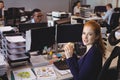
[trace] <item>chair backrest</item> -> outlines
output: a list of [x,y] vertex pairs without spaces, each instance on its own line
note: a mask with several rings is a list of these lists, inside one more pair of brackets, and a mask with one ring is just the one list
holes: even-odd
[[[111,63],[113,59],[117,57],[118,55],[120,58],[120,47],[116,46],[113,50],[111,54],[104,64],[102,69],[99,75],[98,74],[98,79],[96,80],[106,80],[105,77],[106,79],[107,72],[109,69]],[[116,74],[112,75],[114,76],[115,75],[114,79],[112,80],[117,80],[117,71]],[[119,65],[118,63],[117,65]],[[109,80],[111,80],[110,78]],[[109,75],[109,77],[110,77],[110,76]]]
[[120,13],[113,13],[110,20],[110,25],[112,29],[114,29],[119,25],[119,21]]
[[115,32],[118,30],[120,30],[120,27],[118,27],[113,30],[111,32],[108,38],[108,40],[110,44],[110,45],[114,46],[120,42],[120,39],[117,40],[115,36]]
[[120,7],[116,7],[115,9],[114,7],[114,11],[120,13]]

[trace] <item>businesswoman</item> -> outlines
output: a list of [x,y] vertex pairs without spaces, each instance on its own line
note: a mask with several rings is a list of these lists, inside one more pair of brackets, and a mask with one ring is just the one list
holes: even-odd
[[81,6],[80,1],[77,1],[74,8],[73,13],[74,15],[79,16],[80,16],[80,12]]
[[77,57],[74,53],[74,47],[72,43],[67,43],[64,47],[66,59],[66,61],[70,69],[73,76],[74,80],[97,80],[97,77],[102,67],[102,57],[104,57],[105,49],[104,45],[102,41],[101,35],[100,26],[97,22],[93,21],[89,21],[85,23],[84,26],[82,34],[82,39],[83,43],[86,47],[87,48],[85,53],[79,60]]

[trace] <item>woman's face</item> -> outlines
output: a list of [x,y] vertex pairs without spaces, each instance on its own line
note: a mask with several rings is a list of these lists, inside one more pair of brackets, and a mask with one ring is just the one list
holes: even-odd
[[81,6],[80,2],[76,4],[78,5],[76,6],[80,7]]
[[95,41],[96,37],[95,33],[92,27],[87,25],[85,27],[84,25],[82,36],[82,40],[84,45],[89,46],[87,45],[92,45]]
[[4,4],[2,3],[0,3],[0,9],[4,8]]

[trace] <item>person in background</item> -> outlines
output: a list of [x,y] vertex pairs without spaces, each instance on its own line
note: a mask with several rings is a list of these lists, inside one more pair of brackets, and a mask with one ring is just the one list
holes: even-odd
[[112,4],[110,3],[106,5],[107,12],[105,14],[101,14],[103,20],[105,21],[104,24],[107,28],[108,32],[110,32],[110,20],[112,15],[114,11],[113,7],[112,9]]
[[69,67],[73,76],[74,80],[97,80],[97,77],[100,71],[101,71],[102,65],[102,57],[105,57],[105,48],[102,40],[100,26],[96,21],[91,20],[91,21],[86,22],[84,25],[83,31],[82,34],[82,41],[83,43],[86,47],[87,48],[86,51],[83,56],[82,56],[78,59],[75,53],[74,52],[74,44],[72,43],[67,43],[65,46],[64,44],[64,48],[66,59],[67,64]]
[[32,17],[31,15],[32,19],[31,20],[26,22],[27,23],[41,23],[43,18],[43,14],[42,14],[41,10],[36,8],[37,9],[33,9],[31,13]]
[[80,1],[77,1],[74,8],[73,13],[75,15],[79,16],[80,15],[80,11],[81,7]]
[[4,20],[4,2],[2,1],[0,1],[0,20]]

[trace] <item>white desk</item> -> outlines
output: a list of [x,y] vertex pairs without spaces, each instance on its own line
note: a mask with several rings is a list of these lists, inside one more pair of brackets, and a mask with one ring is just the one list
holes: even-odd
[[[69,80],[74,77],[72,75],[69,71],[68,73],[63,75],[61,74],[56,70],[55,71],[57,78],[54,80]],[[25,65],[17,68],[13,68],[9,69],[7,75],[8,73],[8,79],[11,80],[11,73],[9,73],[13,70],[16,70],[26,68],[32,68],[34,67],[29,64],[27,64]],[[46,65],[48,66],[52,66],[55,70],[55,67],[52,63],[51,65]],[[46,60],[46,56],[44,56],[45,58]]]
[[76,24],[77,23],[77,19],[79,19],[83,20],[83,23],[87,22],[85,21],[94,20],[102,20],[102,18],[100,17],[94,16],[86,18],[85,17],[77,16],[71,16],[71,24]]

